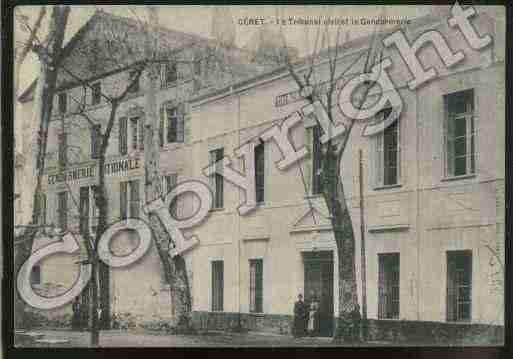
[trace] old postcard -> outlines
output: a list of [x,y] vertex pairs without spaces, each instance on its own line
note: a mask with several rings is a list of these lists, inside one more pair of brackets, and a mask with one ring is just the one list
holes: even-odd
[[13,276],[14,346],[19,347],[107,347],[500,346],[504,345],[505,81],[505,7],[468,5],[445,6],[17,6],[14,12],[14,175]]

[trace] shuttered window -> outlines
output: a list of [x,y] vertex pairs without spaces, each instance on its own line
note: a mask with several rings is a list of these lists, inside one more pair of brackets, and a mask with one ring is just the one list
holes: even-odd
[[124,117],[119,119],[119,153],[122,155],[126,155],[127,153],[128,148],[127,143],[128,132],[127,123],[127,118]]
[[224,148],[219,148],[209,152],[209,164],[216,164],[216,173],[211,176],[211,188],[214,193],[214,200],[213,204],[214,208],[223,208],[224,187],[222,173],[223,164],[222,166],[222,160],[224,156]]
[[447,321],[471,321],[472,287],[472,251],[447,251]]
[[263,259],[253,259],[249,261],[250,267],[250,312],[257,313],[263,313]]
[[260,203],[264,202],[264,198],[265,198],[264,194],[265,176],[265,151],[264,144],[262,141],[259,145],[255,146],[255,174],[256,196],[256,203]]
[[140,189],[139,191],[140,181],[138,180],[132,180],[125,182],[120,182],[120,218],[125,219],[129,217],[139,217],[140,195]]
[[399,306],[400,302],[399,291],[400,267],[400,257],[399,253],[390,253],[386,254],[379,254],[378,257],[379,264],[378,283],[378,319],[399,319]]
[[[399,119],[397,119],[382,132],[375,135],[375,186],[377,187],[395,185],[399,183],[400,175],[400,138]],[[378,123],[384,121],[390,114],[392,110],[391,108],[386,108],[377,113],[375,121]]]
[[476,132],[474,108],[474,90],[467,90],[449,94],[444,96],[444,102],[446,114],[444,129],[445,141],[445,173],[448,177],[465,175],[475,173],[475,161],[476,153],[475,142]]
[[60,133],[58,136],[58,158],[59,166],[64,167],[66,166],[67,162],[67,133]]
[[91,158],[94,159],[98,158],[99,154],[100,147],[101,131],[101,125],[97,124],[96,124],[91,127]]
[[318,194],[322,193],[322,179],[321,175],[322,161],[322,154],[320,138],[321,136],[321,130],[319,125],[317,125],[312,128],[312,194]]
[[57,194],[58,198],[58,221],[59,227],[62,231],[67,229],[67,215],[68,211],[67,206],[67,192],[60,192]]
[[221,259],[216,261],[212,261],[212,311],[223,311],[224,309],[223,303],[224,281],[224,263]]
[[184,142],[184,125],[183,116],[179,110],[180,109],[176,108],[166,108],[167,122],[167,142],[169,143]]

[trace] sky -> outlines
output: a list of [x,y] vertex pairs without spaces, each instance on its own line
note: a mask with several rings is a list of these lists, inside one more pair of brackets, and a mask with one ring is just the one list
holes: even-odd
[[[283,19],[288,23],[281,27],[288,44],[297,48],[300,55],[310,53],[315,43],[316,27],[307,25],[290,25],[289,18],[302,19],[322,16],[341,19],[345,18],[358,20],[363,17],[370,18],[381,16],[394,19],[403,18],[413,19],[426,14],[430,11],[431,7],[425,6],[389,6],[383,7],[373,6],[284,6],[260,5],[262,6],[228,6],[235,25],[236,39],[236,46],[244,46],[261,25],[244,25],[245,20],[263,19],[271,27],[280,28],[276,23],[276,18]],[[212,16],[215,6],[196,6],[157,6],[157,10],[160,24],[168,28],[196,34],[206,37],[211,37]],[[78,6],[74,5],[71,9],[65,36],[65,43],[82,27],[98,8],[110,13],[121,16],[145,18],[147,11],[146,6]],[[37,77],[38,69],[37,59],[32,53],[21,67],[20,82],[20,93]],[[350,39],[370,34],[374,29],[374,25],[353,25],[349,23],[340,25],[340,32],[347,33]],[[18,6],[19,11],[28,17],[30,25],[34,23],[40,6]],[[22,44],[27,37],[27,33],[20,30],[15,21],[15,45]],[[44,38],[48,21],[44,21],[41,29],[40,38]],[[337,26],[330,26],[332,34],[336,33]],[[50,17],[50,7],[48,7],[46,20]]]

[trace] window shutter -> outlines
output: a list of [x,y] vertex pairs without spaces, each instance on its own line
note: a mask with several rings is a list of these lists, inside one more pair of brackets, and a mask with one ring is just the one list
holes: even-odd
[[59,166],[64,167],[66,166],[67,162],[67,135],[66,133],[62,133],[58,135],[59,149]]
[[40,201],[41,199],[40,207],[41,211],[40,214],[41,222],[42,224],[46,224],[46,217],[47,205],[47,201],[46,194],[44,193],[40,193]]
[[383,184],[384,161],[383,159],[384,155],[383,148],[383,133],[380,133],[376,135],[376,153],[375,151],[376,159],[376,171],[375,186],[382,186]]
[[61,230],[66,230],[67,228],[67,192],[62,192],[58,193],[58,206],[59,226]]
[[176,121],[177,121],[176,126],[176,142],[184,143],[184,126],[185,110],[185,106],[183,103],[178,106],[177,112],[177,116]]
[[159,144],[161,148],[164,144],[164,126],[166,118],[166,110],[165,106],[163,106],[160,108],[160,112],[159,131]]
[[454,163],[455,165],[455,147],[454,132],[455,128],[454,123],[454,119],[450,115],[446,121],[446,127],[445,131],[446,135],[446,158],[447,176],[454,176],[455,172]]
[[87,234],[89,225],[89,186],[80,187],[79,202],[79,211],[80,215],[79,224],[80,232],[85,235]]
[[177,119],[178,114],[178,110],[175,108],[168,108],[167,107],[165,116],[166,114],[167,131],[166,138],[168,143],[172,143],[177,142],[177,137],[178,117]]
[[456,264],[452,257],[448,254],[447,261],[447,314],[447,321],[455,321],[455,308],[457,304],[456,301],[456,297],[455,288],[456,290],[454,274],[456,273]]
[[[209,151],[209,163],[210,165],[215,163],[216,161],[216,157],[215,150],[211,150],[213,151]],[[212,174],[208,179],[211,190],[215,192],[215,178],[215,174]],[[214,192],[214,195],[215,197],[215,193]]]
[[262,141],[259,145],[255,146],[255,174],[256,196],[256,202],[264,202],[265,194],[264,182],[265,180],[265,146]]
[[256,298],[255,303],[255,308],[257,312],[263,312],[263,261],[260,259],[256,261],[256,271],[255,276],[256,284],[255,288],[256,292],[255,294]]
[[145,116],[141,116],[139,119],[139,137],[140,141],[139,144],[139,148],[141,151],[144,150],[145,132]]
[[138,180],[133,180],[131,181],[130,182],[130,214],[129,212],[130,217],[139,217],[139,187],[140,181]]
[[385,266],[384,259],[385,259],[383,255],[379,255],[378,258],[379,265],[378,282],[378,318],[381,319],[385,318],[386,295],[385,290]]
[[128,134],[127,123],[127,119],[128,118],[124,117],[119,119],[119,151],[121,155],[126,155],[127,153],[127,140]]
[[397,183],[401,183],[402,181],[402,174],[401,167],[402,169],[401,158],[402,151],[401,134],[401,126],[403,121],[401,121],[398,119],[396,120],[397,126],[397,164],[396,162],[397,168]]
[[120,219],[122,219],[122,220],[127,218],[127,182],[120,182]]
[[252,259],[250,262],[250,312],[256,312],[256,262]]

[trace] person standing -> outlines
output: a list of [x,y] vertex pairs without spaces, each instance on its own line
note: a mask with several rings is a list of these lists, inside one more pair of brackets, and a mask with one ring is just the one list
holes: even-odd
[[308,332],[309,336],[315,336],[318,334],[319,330],[319,302],[315,294],[311,297],[310,303],[308,307]]
[[301,337],[305,335],[306,324],[307,316],[307,309],[305,303],[304,303],[302,294],[298,294],[298,301],[295,302],[294,307],[294,316],[293,333],[294,337]]
[[73,311],[72,318],[72,330],[79,330],[81,326],[81,315],[80,304],[78,296],[73,300],[72,305],[72,313]]

